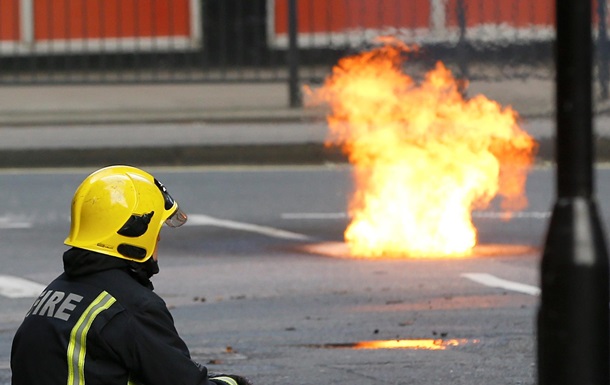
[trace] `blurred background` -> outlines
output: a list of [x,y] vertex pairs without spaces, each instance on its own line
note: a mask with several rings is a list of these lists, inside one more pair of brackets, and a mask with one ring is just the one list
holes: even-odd
[[[410,60],[410,74],[417,76],[419,67],[427,68],[440,59],[459,77],[475,80],[496,81],[511,79],[553,79],[554,0],[254,0],[2,0],[0,4],[0,84],[10,85],[89,83],[194,83],[245,82],[286,83],[291,90],[287,97],[291,107],[300,105],[299,84],[321,82],[339,58],[368,48],[378,35],[392,35],[409,44],[421,46],[420,53]],[[596,46],[595,71],[596,97],[608,99],[608,66],[607,3],[603,1],[594,3],[595,42]]]

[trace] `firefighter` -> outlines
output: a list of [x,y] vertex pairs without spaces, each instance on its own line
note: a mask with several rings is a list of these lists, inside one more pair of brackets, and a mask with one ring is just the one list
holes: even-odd
[[63,385],[67,384],[110,385],[142,384],[147,385],[164,384],[249,385],[248,379],[235,375],[210,375],[205,367],[191,360],[188,348],[176,331],[172,317],[164,301],[154,293],[150,277],[159,271],[157,261],[157,245],[161,228],[164,223],[171,227],[180,227],[188,218],[162,184],[150,174],[137,168],[119,165],[103,168],[89,175],[76,190],[71,207],[71,228],[65,244],[71,247],[63,255],[64,273],[51,282],[34,302],[14,337],[11,354],[12,385]]

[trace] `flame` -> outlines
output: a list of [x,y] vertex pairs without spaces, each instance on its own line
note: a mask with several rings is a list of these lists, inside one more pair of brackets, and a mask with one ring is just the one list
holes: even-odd
[[470,344],[478,344],[480,341],[476,339],[395,339],[393,340],[377,340],[361,341],[353,343],[335,343],[315,345],[306,345],[306,346],[318,348],[343,349],[368,350],[395,349],[431,350],[445,350],[449,348]]
[[[469,342],[468,340],[450,339],[451,340],[431,339],[401,339],[397,340],[371,341],[362,341],[354,344],[354,349],[405,349],[428,350],[444,350],[448,347],[453,347],[465,344]],[[476,339],[474,343],[478,342]]]
[[524,190],[528,168],[533,163],[536,147],[534,139],[518,126],[519,116],[511,107],[503,107],[481,95],[466,100],[460,90],[460,84],[440,61],[419,84],[402,70],[406,55],[417,49],[397,42],[386,40],[383,46],[340,60],[322,86],[317,90],[306,89],[311,104],[328,103],[332,112],[326,117],[331,132],[327,144],[342,147],[354,169],[355,189],[349,205],[350,223],[345,232],[345,240],[353,257],[400,257],[469,256],[477,242],[477,232],[472,222],[472,210],[486,208],[496,195],[502,196],[502,207],[506,210],[520,210],[527,206]]

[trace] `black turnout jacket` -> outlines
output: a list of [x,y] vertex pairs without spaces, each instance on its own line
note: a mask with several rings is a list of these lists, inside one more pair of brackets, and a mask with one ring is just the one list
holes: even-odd
[[150,385],[173,384],[177,385],[214,384],[208,380],[207,369],[191,360],[187,347],[176,331],[172,317],[164,301],[154,293],[146,272],[140,271],[134,263],[92,252],[74,248],[64,254],[64,273],[49,284],[32,306],[14,337],[11,355],[12,385],[19,385],[116,385],[139,384]]

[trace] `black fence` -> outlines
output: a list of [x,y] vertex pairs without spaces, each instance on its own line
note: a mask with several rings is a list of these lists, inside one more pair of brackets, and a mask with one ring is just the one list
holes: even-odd
[[[198,0],[7,0],[0,2],[0,84],[204,82],[318,82],[324,78],[339,58],[369,48],[377,36],[389,35],[422,48],[413,66],[442,61],[460,77],[495,79],[539,77],[553,77],[552,50],[554,38],[554,0]],[[607,57],[606,4],[598,2],[595,28],[599,68],[596,72],[603,92],[607,97]]]

